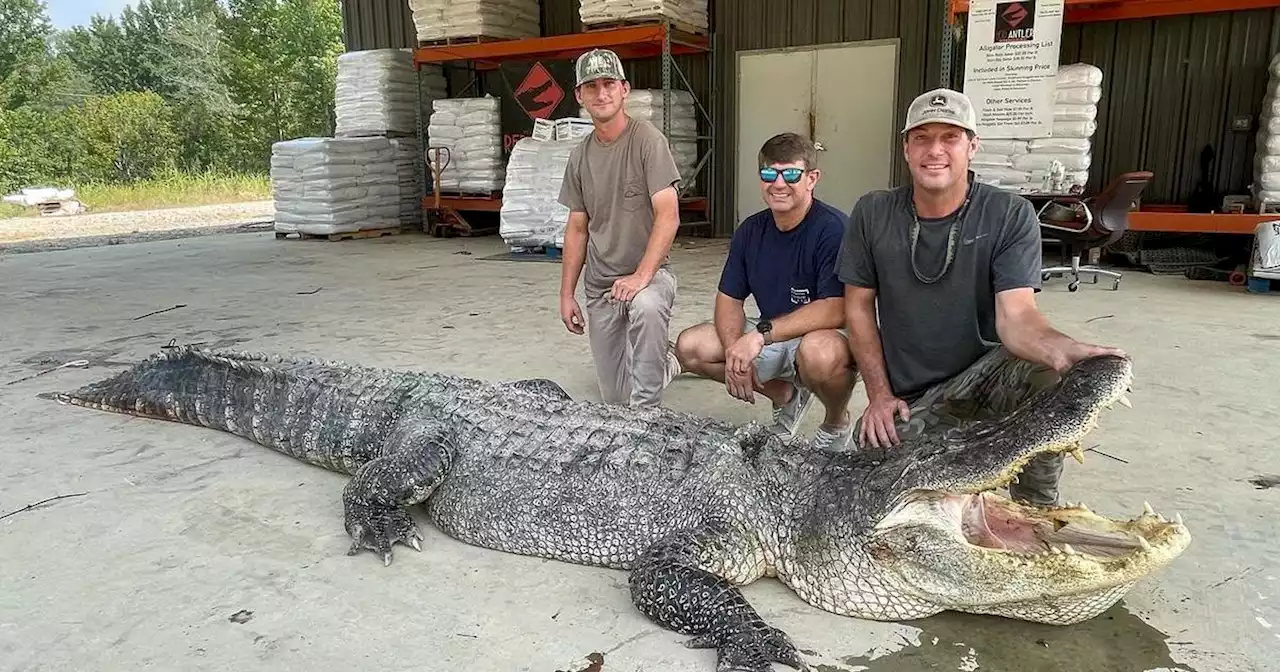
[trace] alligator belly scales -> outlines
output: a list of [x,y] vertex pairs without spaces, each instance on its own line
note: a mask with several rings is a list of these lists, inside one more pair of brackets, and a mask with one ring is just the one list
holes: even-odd
[[1082,506],[1038,507],[1014,503],[994,493],[1038,453],[1071,451],[1130,386],[1130,362],[1113,356],[1083,361],[1008,417],[909,442],[886,451],[826,452],[799,440],[788,445],[757,424],[739,426],[669,409],[620,407],[575,400],[546,380],[491,382],[439,374],[393,371],[287,357],[174,348],[73,393],[46,395],[71,404],[224,430],[313,465],[351,476],[342,492],[351,555],[369,549],[389,565],[397,542],[420,549],[421,535],[409,511],[420,504],[436,528],[464,542],[490,549],[628,571],[633,604],[657,624],[692,637],[687,645],[717,649],[718,670],[769,670],[771,662],[806,667],[789,636],[764,622],[737,588],[762,577],[776,577],[814,607],[854,617],[882,620],[912,619],[951,609],[1063,625],[1091,618],[1116,603],[1134,583],[1171,563],[1190,543],[1186,527],[1149,511],[1129,520],[1106,519]]

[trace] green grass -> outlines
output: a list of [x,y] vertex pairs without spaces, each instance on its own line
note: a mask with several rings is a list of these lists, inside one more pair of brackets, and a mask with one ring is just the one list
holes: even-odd
[[[164,177],[127,184],[89,183],[73,185],[77,197],[92,213],[129,211],[267,200],[271,199],[271,187],[268,175],[240,174],[193,174],[177,173]],[[0,203],[0,217],[33,216],[39,214],[35,208],[26,209],[6,203]]]

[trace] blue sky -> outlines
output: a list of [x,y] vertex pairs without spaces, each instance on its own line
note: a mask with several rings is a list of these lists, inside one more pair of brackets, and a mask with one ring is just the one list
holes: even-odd
[[96,14],[100,14],[104,16],[117,15],[127,5],[133,4],[134,0],[44,0],[47,13],[54,27],[58,29],[64,29],[77,25],[87,25],[91,17]]

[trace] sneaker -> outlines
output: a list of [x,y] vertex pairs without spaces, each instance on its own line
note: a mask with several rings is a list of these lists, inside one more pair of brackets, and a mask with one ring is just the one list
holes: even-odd
[[671,381],[683,373],[683,369],[675,351],[674,342],[668,341],[668,348],[666,358],[666,364],[664,386],[669,385]]
[[780,407],[774,406],[772,416],[774,424],[774,431],[786,441],[790,441],[794,437],[798,426],[814,399],[812,391],[800,386],[793,386],[794,391],[791,400],[786,404]]
[[854,423],[850,421],[843,426],[834,427],[825,423],[816,428],[813,445],[816,449],[823,450],[843,451],[848,447],[852,434]]

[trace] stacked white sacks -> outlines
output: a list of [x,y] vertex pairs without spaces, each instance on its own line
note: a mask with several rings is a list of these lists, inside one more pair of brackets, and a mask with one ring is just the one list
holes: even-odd
[[320,235],[399,227],[399,186],[392,140],[384,137],[356,138],[303,138],[273,143],[271,168],[276,232],[294,232]]
[[408,0],[418,40],[425,42],[464,37],[486,37],[509,39],[541,36],[539,0]]
[[503,153],[499,98],[486,95],[486,97],[438,99],[434,101],[432,116],[427,130],[428,144],[424,159],[428,166],[427,179],[432,179],[431,170],[437,169],[434,147],[448,148],[448,154],[441,152],[440,163],[448,162],[440,173],[441,191],[481,194],[502,190],[505,179],[505,164]]

